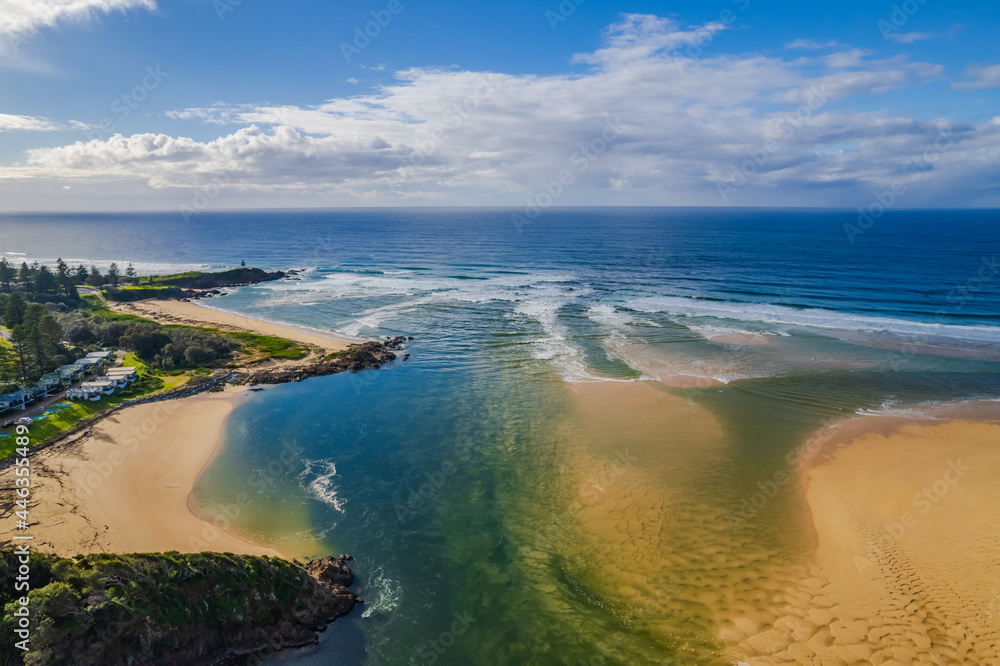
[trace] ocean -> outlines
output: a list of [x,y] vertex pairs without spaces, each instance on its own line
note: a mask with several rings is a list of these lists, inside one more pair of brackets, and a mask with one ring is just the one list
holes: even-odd
[[[187,221],[178,213],[0,215],[0,248],[11,262],[132,263],[140,273],[247,266],[306,270],[296,279],[239,288],[204,305],[361,339],[406,334],[410,357],[373,372],[325,377],[266,389],[247,400],[231,416],[220,453],[200,481],[193,498],[205,516],[297,556],[352,553],[364,605],[326,630],[319,647],[275,656],[270,664],[734,664],[725,631],[778,605],[808,567],[814,536],[796,482],[780,483],[791,455],[831,423],[860,414],[930,415],[941,403],[1000,399],[1000,213],[993,211],[891,211],[860,226],[857,211],[613,208],[547,210],[528,224],[515,224],[508,209],[414,209],[203,212]],[[230,508],[244,491],[253,497],[248,507]]]

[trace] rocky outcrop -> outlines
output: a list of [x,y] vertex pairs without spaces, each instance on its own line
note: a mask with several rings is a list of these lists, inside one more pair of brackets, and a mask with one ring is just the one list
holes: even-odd
[[324,376],[344,372],[357,372],[370,369],[376,369],[396,359],[395,351],[399,351],[407,338],[400,336],[382,341],[373,341],[357,344],[345,351],[333,354],[315,363],[307,365],[281,366],[241,371],[231,382],[235,384],[250,385],[280,384],[291,382],[298,382],[308,378]]

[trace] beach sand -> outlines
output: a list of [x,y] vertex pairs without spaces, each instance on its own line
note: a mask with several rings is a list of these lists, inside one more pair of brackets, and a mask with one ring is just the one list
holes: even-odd
[[320,332],[314,332],[280,324],[264,321],[200,306],[192,302],[166,300],[164,301],[143,301],[132,303],[108,303],[109,307],[119,313],[133,314],[166,324],[178,324],[203,327],[213,327],[231,331],[246,332],[283,338],[319,348],[328,352],[341,351],[348,348],[351,342]]
[[[256,555],[278,555],[277,551],[251,543],[219,528],[196,515],[189,504],[189,496],[201,472],[213,457],[227,417],[244,391],[236,390],[126,408],[103,420],[86,432],[31,455],[33,489],[29,533],[34,536],[34,548],[68,557],[79,553],[116,552],[214,551]],[[0,487],[13,486],[13,468],[0,472]]]
[[866,420],[879,431],[857,435],[848,443],[818,458],[805,472],[806,496],[817,538],[815,561],[806,576],[782,596],[785,603],[767,629],[749,637],[731,653],[754,664],[812,663],[935,664],[1000,662],[1000,483],[1000,424],[962,421],[899,424],[885,433],[885,422]]
[[866,417],[849,421],[819,434],[821,452],[802,446],[807,462],[797,479],[795,464],[787,468],[792,482],[743,527],[731,527],[724,503],[713,497],[741,484],[718,475],[733,467],[716,464],[733,453],[721,424],[704,408],[646,382],[573,385],[573,418],[559,434],[564,455],[560,466],[576,496],[569,505],[574,527],[562,537],[561,562],[631,626],[641,626],[652,640],[691,663],[822,664],[1000,663],[1000,483],[1000,424],[963,419],[991,418],[984,404],[968,403],[952,407],[962,419]]

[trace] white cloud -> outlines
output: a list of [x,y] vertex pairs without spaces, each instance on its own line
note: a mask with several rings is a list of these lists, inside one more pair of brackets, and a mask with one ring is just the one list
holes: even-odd
[[925,32],[914,32],[910,33],[890,33],[887,35],[887,39],[904,44],[908,44],[924,40],[935,38],[937,35]]
[[53,131],[65,129],[63,126],[46,118],[29,116],[5,114],[0,113],[0,132],[11,131]]
[[789,50],[794,50],[798,49],[805,50],[819,50],[841,46],[838,42],[834,41],[820,42],[813,40],[800,38],[789,43],[784,47]]
[[89,20],[100,14],[105,14],[117,10],[122,11],[133,8],[156,9],[155,0],[0,0],[0,36],[30,34],[41,28],[56,26],[60,22]]
[[[136,192],[137,178],[160,198],[172,191],[190,200],[191,188],[222,180],[235,205],[259,205],[263,195],[274,205],[398,204],[429,200],[453,204],[516,205],[570,168],[576,177],[559,204],[719,204],[718,183],[731,180],[734,169],[765,149],[768,157],[730,202],[740,205],[845,205],[869,203],[873,191],[904,177],[922,183],[912,190],[912,205],[922,204],[922,197],[950,197],[971,206],[995,203],[1000,170],[1000,119],[974,126],[954,124],[945,147],[925,169],[911,170],[914,158],[933,150],[947,119],[922,122],[896,114],[852,111],[849,102],[853,95],[869,96],[941,79],[943,67],[896,57],[883,60],[857,49],[791,60],[760,55],[713,55],[709,38],[724,28],[716,23],[686,29],[659,17],[629,16],[608,30],[600,50],[574,57],[584,68],[572,74],[547,76],[417,68],[397,72],[393,81],[364,94],[330,100],[314,106],[216,105],[173,112],[170,117],[231,126],[233,131],[210,142],[151,133],[28,151],[23,163],[0,168],[0,194],[35,183],[85,180],[91,188]],[[685,47],[700,41],[702,57],[690,57]],[[612,138],[601,138],[609,122],[619,125]],[[578,159],[587,148],[601,156]]]
[[1000,64],[989,66],[974,66],[967,68],[964,74],[967,80],[953,83],[952,87],[958,90],[968,92],[1000,87]]

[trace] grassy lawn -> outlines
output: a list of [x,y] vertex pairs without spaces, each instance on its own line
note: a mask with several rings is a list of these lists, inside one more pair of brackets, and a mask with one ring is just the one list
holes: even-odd
[[224,333],[224,334],[240,342],[245,352],[256,352],[275,359],[299,360],[308,356],[308,350],[299,344],[289,340],[281,338],[240,332]]
[[[126,389],[121,389],[111,396],[107,396],[96,402],[85,401],[75,402],[66,401],[54,403],[48,411],[56,411],[43,419],[35,421],[30,427],[29,436],[33,447],[45,442],[77,424],[90,416],[128,400],[164,390],[166,383],[159,377],[147,375]],[[13,427],[0,431],[8,437],[0,438],[0,459],[5,458],[12,453],[15,447],[15,435]],[[17,419],[17,411],[2,417],[6,419]],[[72,406],[61,409],[56,408],[61,404],[69,404]]]
[[82,298],[84,304],[81,309],[89,314],[96,314],[111,319],[127,321],[149,322],[153,321],[136,315],[118,313],[108,308],[107,304],[96,296],[88,295],[83,295]]

